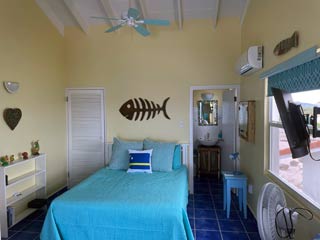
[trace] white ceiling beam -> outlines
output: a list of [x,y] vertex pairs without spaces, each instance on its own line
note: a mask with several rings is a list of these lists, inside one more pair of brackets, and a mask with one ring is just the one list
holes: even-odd
[[216,29],[218,22],[219,15],[220,5],[220,0],[216,0],[215,5],[213,16],[213,25],[214,29]]
[[182,0],[176,0],[177,6],[176,10],[177,14],[178,22],[179,29],[182,30],[183,26],[183,15],[182,4]]
[[[99,0],[108,18],[114,18],[116,17],[114,11],[110,2],[110,0]],[[114,21],[108,20],[108,22],[111,26],[115,26],[116,24],[115,25]]]
[[[145,0],[136,0],[136,4],[141,14],[140,18],[143,19],[147,18],[147,12],[145,2]],[[147,25],[145,25],[143,26],[147,29],[149,29]]]
[[147,12],[145,2],[145,0],[136,0],[136,2],[141,14],[141,18],[147,18]]
[[243,23],[245,19],[247,12],[250,2],[250,0],[246,0],[246,3],[240,19],[240,25],[242,26]]
[[64,26],[63,22],[59,19],[51,7],[47,2],[46,0],[36,0],[37,5],[39,6],[49,19],[52,23],[57,29],[62,36],[64,36]]
[[79,10],[77,6],[74,2],[73,0],[63,0],[65,4],[74,17],[81,28],[87,35],[88,33],[89,25],[86,19],[84,19]]

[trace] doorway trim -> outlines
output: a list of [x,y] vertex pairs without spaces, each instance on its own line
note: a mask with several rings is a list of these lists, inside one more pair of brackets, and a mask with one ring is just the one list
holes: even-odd
[[[219,90],[228,89],[233,88],[231,89],[236,89],[237,98],[239,99],[240,93],[240,84],[236,84],[234,85],[217,85],[197,86],[192,86],[190,87],[189,98],[190,102],[189,103],[189,150],[189,158],[191,163],[190,166],[189,173],[189,177],[191,181],[190,191],[192,195],[194,192],[194,185],[193,180],[194,176],[194,172],[193,149],[193,99],[193,92],[197,90]],[[237,140],[235,144],[235,145],[237,149]],[[236,127],[238,127],[238,123],[236,123]]]

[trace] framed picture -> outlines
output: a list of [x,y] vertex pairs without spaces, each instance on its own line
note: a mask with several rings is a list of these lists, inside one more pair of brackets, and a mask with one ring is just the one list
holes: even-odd
[[241,101],[239,104],[239,136],[246,141],[254,143],[255,137],[255,101]]

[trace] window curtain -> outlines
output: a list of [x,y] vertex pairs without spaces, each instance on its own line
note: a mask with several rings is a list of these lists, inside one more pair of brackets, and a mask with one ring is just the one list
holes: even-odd
[[279,88],[286,91],[291,93],[296,92],[320,89],[320,49],[317,45],[310,48],[283,62],[264,72],[260,76],[261,81],[268,78],[268,96],[272,96],[271,87]]
[[271,87],[273,87],[281,89],[291,93],[296,92],[320,89],[320,57],[315,59],[297,66],[288,70],[273,75],[268,78],[268,96],[272,96]]

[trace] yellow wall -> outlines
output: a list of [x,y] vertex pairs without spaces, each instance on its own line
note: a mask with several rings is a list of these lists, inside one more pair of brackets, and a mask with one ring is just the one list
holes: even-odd
[[[259,80],[260,73],[312,46],[320,43],[320,31],[317,30],[317,24],[320,20],[320,13],[319,15],[320,3],[318,0],[303,1],[297,0],[284,0],[280,1],[274,0],[265,1],[260,0],[256,1],[251,1],[242,30],[242,49],[243,51],[252,45],[260,44],[264,45],[264,69],[256,74],[241,79],[241,100],[256,100],[256,141],[254,145],[241,140],[241,165],[242,169],[249,177],[249,183],[253,183],[253,195],[249,194],[248,199],[250,206],[255,211],[257,203],[260,188],[266,182],[271,180],[264,175],[264,165],[268,158],[268,132],[266,127],[267,107],[265,104],[265,81]],[[273,50],[278,42],[292,35],[295,30],[298,30],[300,34],[300,43],[299,47],[282,56],[273,56]],[[320,224],[318,219],[311,222],[300,220],[296,239],[311,239],[320,228]],[[293,207],[301,203],[306,204],[301,198],[297,198],[294,193],[289,191],[290,197],[287,193],[287,199],[289,206]],[[311,205],[304,205],[314,211],[314,213],[319,214]]]
[[[4,109],[16,107],[22,109],[22,119],[14,131],[11,131],[2,118],[0,120],[0,156],[15,154],[25,151],[30,152],[31,145],[30,144],[32,140],[40,140],[41,152],[47,153],[47,171],[48,193],[51,193],[66,184],[66,136],[64,98],[64,43],[62,38],[36,4],[34,0],[11,0],[9,1],[0,1],[0,27],[1,31],[0,44],[0,106],[1,116]],[[8,94],[2,86],[2,81],[15,81],[20,83],[20,90],[14,94]]]
[[[90,34],[86,35],[77,28],[66,28],[66,75],[68,87],[105,87],[106,93],[107,137],[110,142],[114,136],[132,139],[142,139],[146,137],[165,140],[177,140],[183,142],[189,142],[189,92],[190,86],[204,85],[239,84],[239,78],[233,70],[235,62],[240,53],[240,27],[238,19],[228,19],[219,22],[217,29],[213,31],[212,20],[186,22],[182,31],[177,30],[175,24],[168,28],[160,27],[149,27],[152,33],[150,37],[143,38],[131,29],[123,28],[119,32],[107,34],[103,32],[107,26],[96,26],[90,28]],[[129,121],[120,115],[119,108],[125,101],[135,97],[141,97],[152,100],[161,105],[165,97],[171,97],[166,107],[171,120],[165,119],[162,113],[154,119],[140,122]],[[184,122],[184,128],[179,128],[180,120]]]

